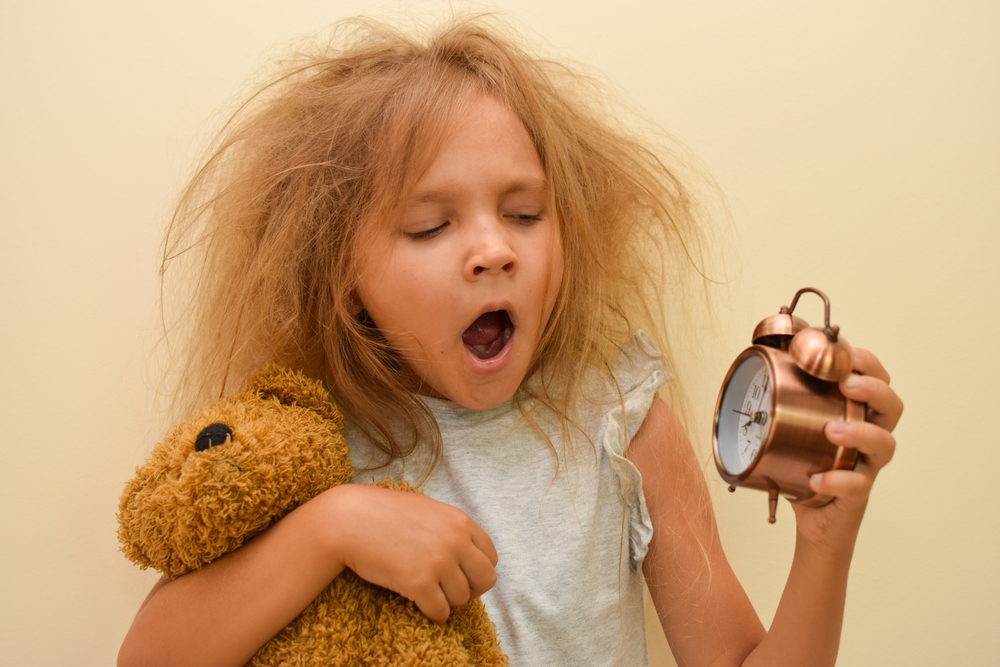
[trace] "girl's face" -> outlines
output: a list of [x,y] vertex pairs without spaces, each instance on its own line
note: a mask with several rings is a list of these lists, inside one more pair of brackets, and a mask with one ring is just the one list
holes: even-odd
[[466,113],[452,122],[438,152],[409,195],[398,220],[374,230],[358,248],[360,298],[370,316],[405,364],[422,383],[420,392],[449,399],[474,410],[495,407],[510,398],[522,382],[555,303],[563,272],[562,245],[553,200],[540,160],[525,127],[514,113],[487,95],[475,99]]

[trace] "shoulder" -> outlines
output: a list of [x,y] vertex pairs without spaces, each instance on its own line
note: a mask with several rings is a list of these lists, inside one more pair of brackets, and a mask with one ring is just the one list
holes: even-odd
[[624,441],[618,449],[623,452],[640,427],[660,388],[672,378],[666,359],[656,347],[651,338],[642,331],[637,331],[621,348],[619,352],[606,367],[590,369],[581,382],[578,409],[581,414],[599,415],[605,430],[611,428],[622,432]]
[[620,351],[611,364],[610,374],[622,394],[632,393],[645,385],[655,384],[657,389],[673,377],[666,359],[651,337],[642,330],[639,330],[623,344]]
[[[676,471],[694,469],[699,480],[703,479],[696,455],[680,420],[673,410],[662,400],[657,397],[653,401],[631,443],[628,456],[641,470],[645,468],[658,470],[663,467],[668,467]],[[676,464],[682,464],[679,469]]]

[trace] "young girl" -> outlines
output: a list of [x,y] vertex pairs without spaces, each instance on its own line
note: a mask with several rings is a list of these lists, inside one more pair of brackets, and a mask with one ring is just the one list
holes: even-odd
[[[868,423],[827,423],[827,439],[863,452],[857,470],[814,475],[810,486],[837,499],[822,508],[795,507],[797,538],[792,571],[771,628],[766,633],[722,553],[701,468],[675,415],[656,394],[669,377],[658,287],[696,250],[697,233],[684,188],[656,156],[606,122],[562,67],[531,59],[482,21],[463,21],[422,44],[387,28],[361,22],[341,27],[341,47],[297,61],[237,113],[216,150],[188,188],[168,236],[167,260],[197,249],[201,268],[196,327],[185,375],[199,401],[233,391],[256,366],[276,360],[324,381],[349,418],[348,437],[359,483],[334,488],[302,506],[246,545],[199,571],[153,587],[122,646],[118,664],[240,665],[302,610],[345,567],[410,599],[433,621],[446,621],[451,608],[482,594],[512,665],[646,665],[642,581],[647,583],[670,645],[680,665],[827,665],[836,660],[850,558],[872,482],[894,451],[891,432],[903,408],[874,356],[857,350],[854,376],[840,385],[844,395],[869,404]],[[421,485],[426,495],[409,494],[363,484],[383,476]]]

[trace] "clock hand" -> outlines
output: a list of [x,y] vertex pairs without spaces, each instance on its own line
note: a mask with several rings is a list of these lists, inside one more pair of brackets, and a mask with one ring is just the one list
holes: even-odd
[[744,434],[746,434],[748,429],[753,423],[753,415],[749,413],[734,409],[731,411],[751,418],[739,426],[740,431]]
[[745,416],[749,417],[751,422],[763,425],[767,419],[767,414],[762,411],[758,411],[751,413],[733,409],[732,411]]

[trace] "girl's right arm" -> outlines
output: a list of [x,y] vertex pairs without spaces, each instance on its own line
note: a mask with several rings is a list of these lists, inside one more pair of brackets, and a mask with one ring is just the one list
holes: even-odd
[[495,582],[496,552],[488,535],[461,510],[419,494],[376,487],[349,484],[330,489],[294,511],[237,550],[196,571],[170,581],[157,582],[140,609],[119,651],[119,667],[135,665],[244,665],[258,649],[300,613],[347,566],[364,579],[398,592],[412,601],[433,621],[444,622],[453,608],[488,590]]
[[657,398],[631,444],[629,456],[642,475],[643,490],[654,530],[643,568],[663,629],[680,666],[722,666],[835,665],[845,606],[848,574],[855,542],[875,476],[891,459],[896,445],[891,433],[902,413],[903,403],[890,387],[888,373],[870,352],[855,348],[855,375],[840,383],[841,394],[869,407],[866,422],[829,422],[824,433],[832,444],[856,448],[864,456],[854,471],[829,471],[810,479],[813,491],[836,498],[819,509],[793,505],[796,517],[796,542],[792,565],[782,597],[767,633],[723,553],[703,472],[678,418]]

